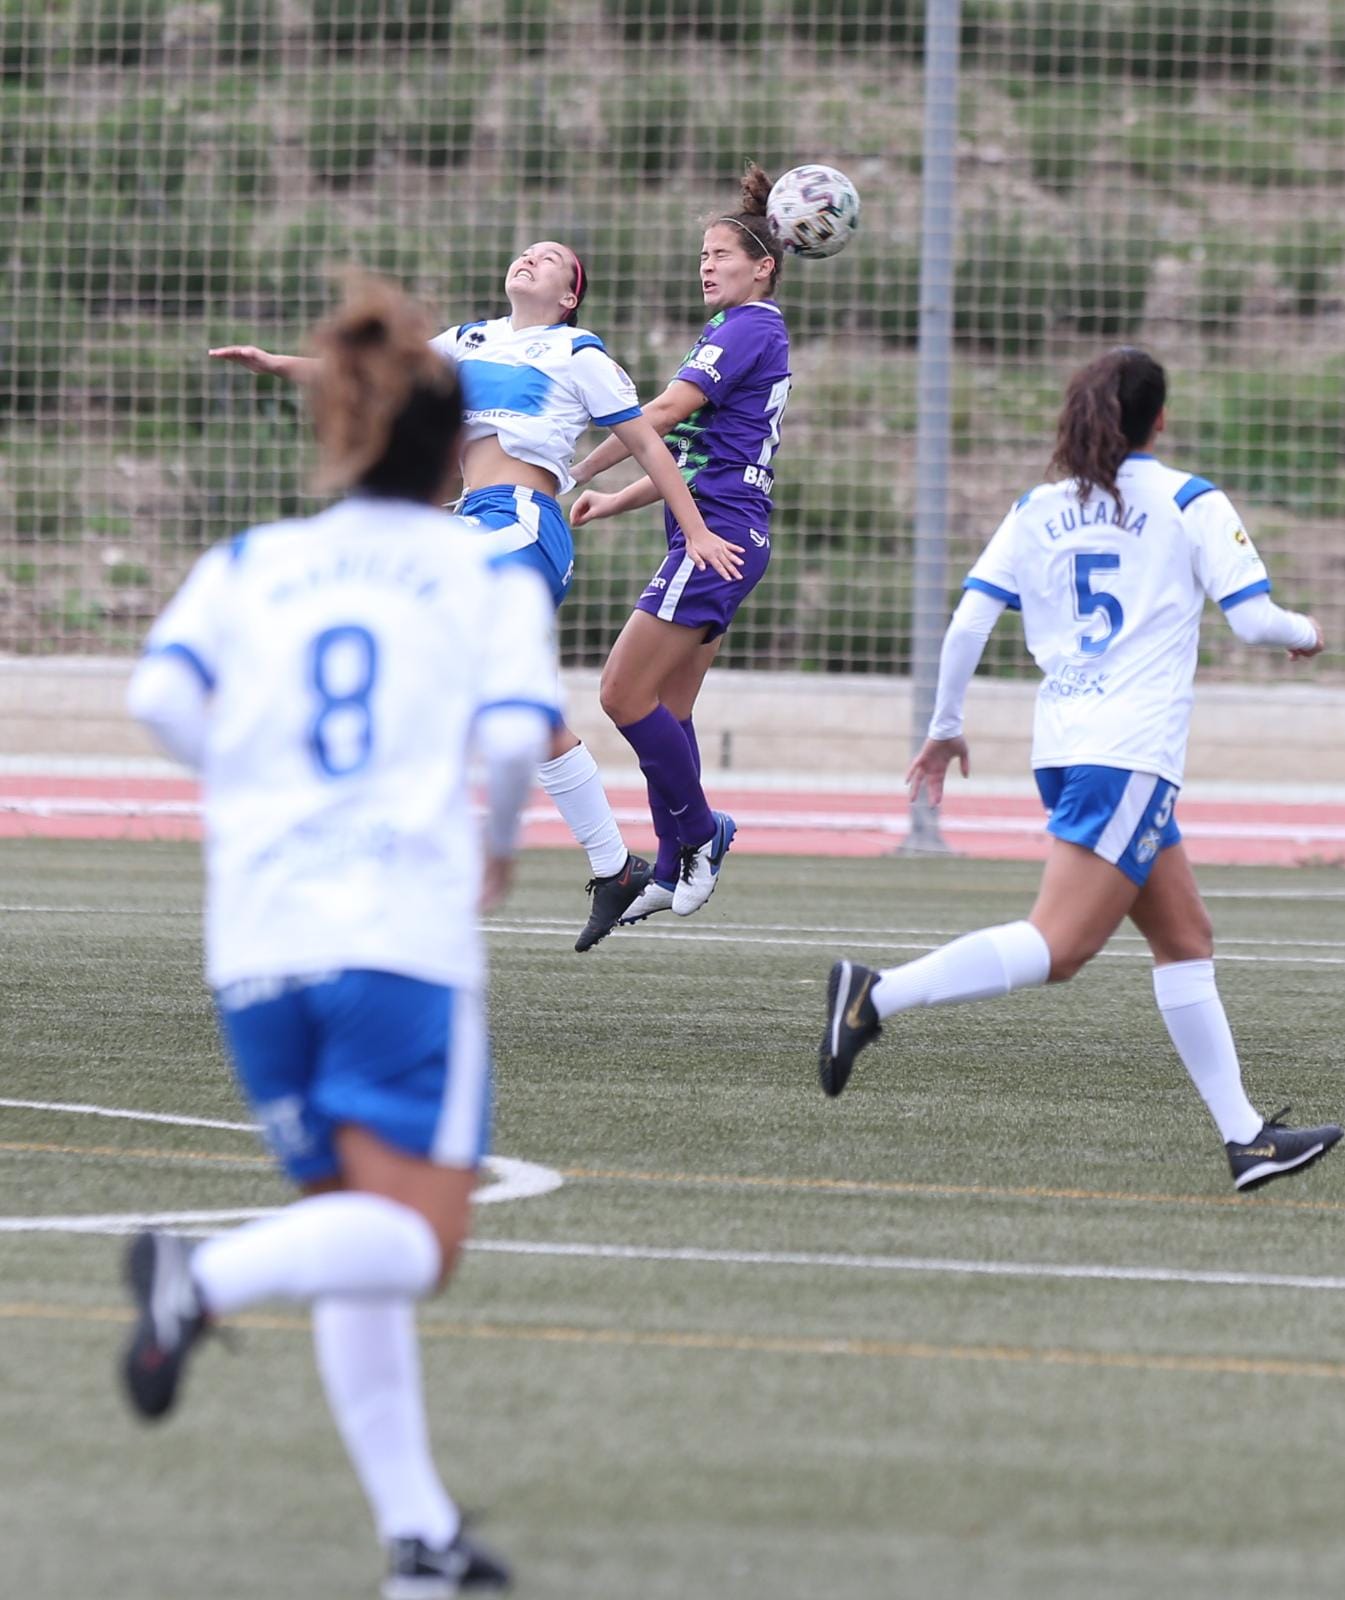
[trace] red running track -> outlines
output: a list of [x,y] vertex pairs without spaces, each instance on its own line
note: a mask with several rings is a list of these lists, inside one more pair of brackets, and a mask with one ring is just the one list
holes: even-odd
[[[174,777],[99,777],[38,774],[0,777],[0,838],[198,840],[201,831],[196,784]],[[711,802],[731,812],[740,826],[734,849],[742,853],[870,857],[891,853],[906,836],[908,811],[903,797],[887,791],[835,794],[798,788],[740,788],[714,782]],[[1345,863],[1345,803],[1201,799],[1198,790],[1180,801],[1178,817],[1192,860],[1202,864],[1304,865]],[[1031,796],[959,796],[954,787],[946,798],[940,821],[946,842],[958,853],[984,858],[1041,859],[1047,847],[1040,804]],[[654,846],[642,790],[620,785],[609,792],[632,848],[647,851]],[[544,796],[537,793],[526,815],[525,846],[574,848],[571,836]]]

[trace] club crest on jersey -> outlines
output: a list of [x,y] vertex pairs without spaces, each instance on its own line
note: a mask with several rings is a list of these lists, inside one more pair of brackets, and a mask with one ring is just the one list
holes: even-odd
[[526,348],[525,353],[525,357],[530,360],[535,359],[545,354],[547,347],[544,341],[535,341]]

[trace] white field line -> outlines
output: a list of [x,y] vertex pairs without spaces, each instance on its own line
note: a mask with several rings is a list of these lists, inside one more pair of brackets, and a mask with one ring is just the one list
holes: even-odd
[[[765,924],[716,921],[715,927],[719,932],[842,936],[859,939],[876,934],[945,940],[955,938],[973,930],[967,928],[932,927],[787,924]],[[200,909],[132,909],[106,905],[80,905],[0,904],[0,914],[31,915],[126,915],[200,918]],[[1219,937],[1217,948],[1245,946],[1257,949],[1315,949],[1345,951],[1345,940]],[[522,916],[511,918],[487,918],[482,925],[489,932],[510,932],[520,927],[539,932],[572,930],[575,917]],[[1121,931],[1112,937],[1119,943],[1143,944],[1142,935]],[[1345,898],[1345,891],[1321,891],[1320,899]],[[1282,896],[1256,894],[1255,899],[1303,897],[1288,891]],[[660,931],[661,924],[641,932]]]
[[[557,1190],[565,1182],[561,1174],[548,1167],[515,1158],[493,1155],[485,1157],[482,1164],[496,1179],[491,1185],[479,1188],[473,1196],[475,1203],[488,1204],[537,1197]],[[147,1123],[261,1134],[257,1124],[80,1104],[47,1102],[0,1098],[0,1108],[82,1115]],[[43,1231],[38,1225],[52,1222],[97,1223],[99,1218],[78,1219],[0,1218],[0,1232]],[[132,1222],[130,1230],[91,1226],[65,1228],[56,1226],[52,1231],[80,1231],[91,1232],[130,1231],[154,1224]],[[237,1217],[271,1214],[266,1212],[236,1213]],[[183,1214],[183,1221],[199,1220]],[[205,1218],[226,1214],[204,1213]]]
[[251,1123],[92,1105],[80,1103],[48,1102],[20,1099],[0,1098],[0,1108],[81,1115],[153,1124],[200,1128],[257,1134],[261,1131],[258,1125]]
[[[971,928],[917,927],[886,924],[882,926],[735,923],[716,920],[714,927],[721,932],[733,932],[860,937],[873,935],[953,939],[975,930]],[[1256,938],[1219,938],[1216,942],[1219,949],[1229,945],[1262,948],[1317,949],[1345,951],[1345,939],[1335,940]],[[487,918],[483,924],[487,931],[506,931],[516,924],[541,931],[572,929],[574,917],[521,916],[513,918]],[[1119,932],[1113,936],[1115,941],[1144,944],[1143,936],[1137,933]],[[652,929],[645,928],[643,932],[660,931],[670,919],[662,918]],[[633,930],[621,929],[622,935]]]
[[716,1250],[691,1247],[656,1247],[512,1240],[478,1240],[469,1245],[475,1253],[646,1262],[767,1267],[821,1268],[858,1271],[1059,1280],[1117,1282],[1248,1288],[1288,1288],[1334,1292],[1345,1292],[1345,1277],[1222,1271],[1174,1268],[985,1261],[898,1256]]
[[[705,931],[678,932],[665,929],[649,930],[633,927],[619,931],[622,941],[693,942],[835,950],[835,939],[825,939],[746,936]],[[1295,966],[1345,966],[1345,955],[1334,957],[1260,955],[1229,953],[1216,958],[1225,963],[1273,964]],[[516,923],[488,923],[485,928],[487,934],[572,939],[573,928]],[[848,941],[856,948],[875,951],[926,952],[938,947],[936,943],[874,939],[861,933]],[[1146,950],[1108,950],[1100,952],[1100,958],[1151,960]]]
[[[110,799],[97,797],[0,795],[0,813],[41,817],[200,817],[202,809],[198,802],[186,800]],[[898,838],[906,836],[910,824],[904,812],[864,812],[761,810],[739,808],[735,815],[739,826],[767,831],[874,832]],[[1345,823],[1315,822],[1271,822],[1250,820],[1244,822],[1182,821],[1183,835],[1195,839],[1267,839],[1303,843],[1314,841],[1345,842]],[[940,825],[945,834],[983,835],[993,834],[1038,835],[1044,830],[1043,818],[1004,815],[977,817],[943,816]],[[649,820],[646,809],[619,806],[613,810],[618,822],[636,826]],[[552,808],[530,807],[524,812],[524,824],[554,822],[557,816]]]
[[[825,1253],[715,1250],[688,1246],[668,1247],[518,1240],[474,1240],[467,1247],[473,1254],[580,1260],[766,1268],[828,1270],[1049,1281],[1077,1281],[1229,1288],[1294,1289],[1321,1292],[1345,1292],[1345,1277],[1072,1263],[1066,1264]],[[221,1224],[244,1222],[274,1214],[274,1207],[212,1211],[188,1211],[53,1217],[0,1217],[0,1235],[26,1233],[120,1235],[160,1226],[207,1236]]]

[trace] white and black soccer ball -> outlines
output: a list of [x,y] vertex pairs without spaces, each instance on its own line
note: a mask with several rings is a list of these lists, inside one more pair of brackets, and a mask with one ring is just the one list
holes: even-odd
[[844,248],[857,229],[860,210],[859,195],[847,175],[827,165],[812,164],[793,168],[782,175],[771,189],[767,202],[767,218],[787,252],[810,258],[831,257]]

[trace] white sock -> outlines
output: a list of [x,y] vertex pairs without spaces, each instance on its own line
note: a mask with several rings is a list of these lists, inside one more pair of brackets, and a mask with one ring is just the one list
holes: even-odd
[[560,757],[542,764],[538,770],[539,781],[556,805],[576,840],[587,853],[593,877],[609,877],[622,871],[628,852],[599,776],[597,765],[587,747],[581,743]]
[[1022,921],[975,931],[911,962],[884,971],[870,994],[880,1018],[911,1008],[997,997],[1017,989],[1045,984],[1050,970],[1050,953],[1044,937],[1030,922]]
[[419,1298],[433,1290],[443,1264],[437,1239],[427,1220],[409,1207],[377,1195],[361,1192],[334,1192],[300,1200],[273,1216],[206,1241],[192,1256],[191,1273],[207,1310],[224,1317],[270,1298],[304,1302],[331,1295]]
[[413,1303],[407,1299],[322,1299],[313,1304],[313,1329],[317,1362],[330,1408],[373,1513],[380,1539],[418,1538],[435,1548],[443,1548],[457,1535],[461,1516],[440,1480],[430,1452]]
[[1225,1142],[1251,1143],[1260,1131],[1264,1120],[1250,1104],[1243,1087],[1238,1056],[1215,980],[1213,959],[1176,962],[1153,968],[1154,995],[1172,1042]]

